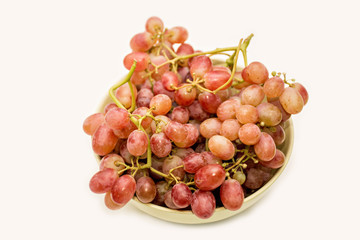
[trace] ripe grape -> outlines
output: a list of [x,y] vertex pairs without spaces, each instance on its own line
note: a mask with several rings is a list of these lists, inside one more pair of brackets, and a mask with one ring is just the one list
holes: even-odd
[[175,90],[174,87],[177,87],[180,81],[179,82],[179,78],[177,74],[173,72],[169,71],[165,73],[164,73],[161,78],[161,81],[164,87],[167,91],[173,91]]
[[[180,45],[176,52],[177,55],[180,56],[190,55],[190,54],[194,53],[194,50],[192,46],[188,44],[184,43]],[[179,61],[179,65],[182,66],[188,66],[189,59],[182,59]]]
[[191,85],[187,84],[189,86],[183,87],[181,87],[185,84],[182,84],[178,86],[182,88],[180,88],[175,92],[175,96],[174,96],[176,103],[180,105],[181,106],[187,106],[191,105],[194,101],[196,97],[196,88],[192,87]]
[[102,113],[95,113],[86,118],[83,124],[83,129],[85,133],[92,136],[101,124],[103,124],[104,120],[104,114]]
[[134,52],[125,56],[124,61],[124,65],[126,69],[130,70],[135,60],[137,62],[135,70],[136,71],[138,72],[143,71],[147,68],[150,60],[150,58],[148,54],[143,52]]
[[238,139],[238,133],[240,126],[239,122],[237,120],[233,119],[227,119],[222,123],[220,131],[220,135],[221,135],[227,138],[231,141]]
[[[148,113],[149,109],[150,108],[144,107],[140,107],[136,109],[133,112],[134,115],[140,115],[141,117],[145,116]],[[146,117],[142,120],[141,124],[143,128],[147,129],[150,125],[152,121],[152,118],[148,117]],[[140,118],[137,116],[134,117],[138,119]]]
[[154,83],[153,90],[154,95],[163,94],[167,95],[171,100],[174,100],[175,92],[166,90],[163,85],[161,81],[157,81]]
[[266,81],[263,87],[264,92],[267,97],[270,98],[275,98],[280,96],[284,90],[284,81],[279,77],[273,77],[267,80]]
[[105,121],[108,126],[113,129],[121,129],[127,126],[128,125],[130,120],[128,111],[125,110],[121,108],[111,108],[113,109],[109,110],[105,116]]
[[223,66],[213,66],[212,69],[214,71],[223,71],[228,73],[231,74],[231,70],[227,67]]
[[165,131],[165,127],[170,121],[171,120],[167,117],[162,115],[157,115],[159,116],[155,116],[156,121],[153,120],[151,123],[151,129],[153,133],[156,133],[157,128],[159,133],[160,132]]
[[304,104],[305,106],[307,102],[309,97],[308,93],[306,89],[302,84],[298,83],[294,83],[294,88],[299,92],[303,99]]
[[178,106],[174,108],[171,114],[171,119],[174,121],[184,124],[188,122],[189,120],[189,110],[187,108],[180,106]]
[[142,107],[146,107],[149,108],[150,102],[151,100],[154,96],[153,92],[150,89],[144,88],[138,92],[136,100],[136,104],[138,108]]
[[184,208],[188,207],[191,203],[192,197],[192,193],[188,186],[184,183],[178,183],[174,185],[171,192],[171,197],[174,204],[176,206],[179,208]]
[[236,110],[240,105],[237,101],[233,99],[229,99],[220,104],[220,105],[217,110],[217,116],[221,121],[225,121],[227,119],[235,119],[236,117]]
[[207,119],[200,124],[200,133],[203,137],[207,138],[211,138],[212,136],[220,134],[220,131],[222,122],[217,118],[211,118]]
[[[169,63],[165,63],[167,62],[167,60],[164,56],[151,54],[150,57],[151,64],[149,64],[148,69],[149,72],[153,72],[151,76],[154,80],[158,81],[161,80],[163,74],[164,74],[169,71]],[[156,69],[155,67],[156,65]]]
[[183,164],[183,160],[179,157],[175,155],[171,157],[168,157],[164,160],[162,172],[165,174],[169,174],[170,170],[174,168],[178,167],[180,167],[176,169],[172,171],[172,174],[176,177],[177,177],[181,180],[184,178],[185,174],[184,168],[179,166],[182,166]]
[[281,150],[277,149],[276,148],[276,153],[274,157],[274,158],[269,161],[260,161],[260,164],[264,166],[272,169],[276,169],[281,167],[284,164],[285,160],[285,156],[283,152]]
[[188,34],[187,30],[183,27],[178,26],[170,29],[165,32],[165,39],[171,43],[173,44],[176,43],[183,43],[187,40],[188,36]]
[[114,103],[111,103],[107,104],[104,108],[104,112],[105,114],[110,110],[113,108],[118,108],[118,106]]
[[[166,95],[162,94],[158,94],[151,99],[150,104],[150,108],[154,110],[151,111],[156,115],[164,115],[168,113],[171,109],[172,105],[172,102],[170,98]],[[150,122],[151,124],[151,121]]]
[[149,32],[142,32],[144,33],[139,33],[133,36],[131,40],[130,41],[130,46],[134,52],[145,52],[147,51],[154,45],[155,41],[152,36]]
[[201,168],[206,165],[205,159],[202,157],[204,156],[199,153],[192,153],[183,158],[184,170],[189,173],[195,173]]
[[142,131],[138,130],[134,130],[129,136],[127,142],[127,148],[130,153],[135,156],[140,156],[144,154],[146,152],[148,144],[148,139],[146,133],[145,133]]
[[284,122],[288,120],[291,116],[291,114],[287,113],[282,106],[279,100],[277,99],[275,100],[269,101],[270,103],[274,105],[281,111],[282,117],[282,122]]
[[233,179],[229,179],[225,181],[224,181],[220,189],[220,197],[223,204],[225,208],[226,208],[233,211],[240,209],[243,203],[244,199],[244,193],[242,188],[240,184],[237,180]]
[[182,159],[183,159],[190,154],[196,152],[191,148],[175,148],[173,154],[181,158]]
[[103,124],[98,127],[93,136],[92,141],[92,145],[93,151],[97,154],[101,156],[103,156],[111,152],[112,152],[115,147],[118,140],[118,137],[114,134],[113,130],[106,125],[107,124]]
[[[227,72],[223,71],[217,71],[210,71],[205,74],[203,78],[205,82],[204,83],[205,87],[210,90],[215,90],[222,86],[223,85],[229,80],[231,75]],[[232,81],[230,81],[227,85],[222,88],[222,90],[226,89],[230,87],[231,87]]]
[[275,143],[273,139],[270,135],[265,132],[262,132],[260,138],[260,140],[254,145],[254,149],[257,156],[260,160],[265,161],[270,161],[275,155],[276,151],[276,147]]
[[268,133],[273,139],[276,145],[281,145],[285,140],[285,132],[283,128],[279,125],[278,124],[275,128],[275,129],[264,128],[264,132]]
[[261,86],[253,84],[247,87],[242,91],[241,96],[241,103],[244,105],[251,105],[256,107],[258,105],[262,102],[265,96],[265,94]]
[[300,113],[304,105],[303,97],[301,95],[296,89],[291,87],[287,87],[283,92],[279,98],[281,104],[285,111],[290,114],[295,114]]
[[117,171],[119,171],[125,168],[126,167],[122,164],[120,163],[125,163],[123,158],[120,155],[113,153],[105,155],[101,160],[100,163],[99,167],[101,171],[107,168],[111,168]]
[[268,78],[268,71],[264,65],[262,63],[258,62],[252,62],[246,67],[242,70],[242,77],[244,81],[251,83],[261,84],[265,82]]
[[168,190],[168,185],[166,181],[160,181],[156,183],[156,195],[154,200],[153,203],[157,205],[164,205],[165,195]]
[[162,133],[156,133],[151,136],[150,140],[150,144],[152,152],[158,157],[165,157],[170,154],[172,147],[172,145],[170,141],[166,136],[165,134],[161,132]]
[[223,136],[217,135],[213,135],[209,140],[208,145],[211,152],[216,156],[223,160],[227,160],[232,159],[235,153],[235,148],[231,141]]
[[206,91],[198,95],[198,100],[201,106],[206,112],[211,113],[216,113],[217,110],[222,101],[221,101],[220,97],[212,93],[206,92]]
[[207,151],[203,151],[202,153],[201,151],[201,154],[206,164],[204,165],[213,164],[217,164],[221,165],[222,164],[222,160],[214,155],[213,153]]
[[[152,156],[151,167],[155,169],[160,172],[162,172],[163,163],[164,159],[160,159],[154,156]],[[153,171],[149,171],[150,173],[150,175],[153,179],[158,180],[163,178],[164,177],[158,174]]]
[[171,195],[172,195],[171,192],[172,194],[172,189],[171,189],[165,193],[164,198],[164,202],[167,207],[171,209],[178,209],[180,208],[176,206],[173,201]]
[[198,139],[199,135],[199,131],[195,125],[193,124],[186,124],[184,125],[187,133],[187,135],[184,141],[178,142],[174,142],[177,147],[184,148],[188,148],[195,144]]
[[146,22],[146,26],[145,24],[146,31],[152,34],[156,34],[163,31],[164,27],[163,21],[158,17],[154,16],[152,17],[150,17]]
[[259,115],[257,109],[257,108],[251,105],[241,105],[237,108],[236,109],[236,117],[238,121],[242,124],[251,123],[256,123],[259,119]]
[[89,185],[91,191],[98,194],[105,193],[111,190],[115,182],[118,178],[119,177],[116,170],[111,168],[107,168],[105,169],[100,171],[95,174],[91,179]]
[[201,107],[200,103],[196,100],[189,106],[188,107],[190,115],[191,118],[196,120],[199,121],[204,121],[204,120],[209,118],[209,113],[205,112],[203,108]]
[[165,133],[167,137],[175,142],[182,142],[185,140],[188,133],[186,128],[184,124],[179,123],[175,121],[169,121],[167,125],[165,131]]
[[257,111],[259,115],[259,121],[265,124],[265,126],[274,126],[278,125],[281,121],[282,119],[282,115],[280,109],[276,107],[276,106],[272,104],[267,102],[264,102],[257,106]]
[[193,213],[198,217],[204,219],[210,218],[213,214],[215,210],[216,205],[216,201],[214,196],[212,192],[208,191],[196,190],[193,194],[192,196],[191,207]]
[[191,76],[196,78],[203,78],[205,74],[211,70],[212,68],[212,63],[209,57],[203,55],[201,56],[197,56],[192,59],[190,69]]
[[194,177],[194,181],[197,187],[201,190],[212,190],[218,187],[223,183],[225,179],[226,173],[224,169],[221,165],[217,164],[210,164],[201,168],[196,172]]
[[136,190],[136,182],[134,178],[130,175],[127,174],[122,176],[116,180],[111,190],[111,197],[114,202],[118,204],[124,204],[124,205],[131,200],[131,199],[134,195]]
[[141,201],[143,203],[149,203],[153,201],[156,195],[156,187],[154,182],[153,179],[147,176],[146,176],[138,179],[136,183],[136,195],[140,202]]
[[136,125],[133,122],[129,121],[129,122],[124,128],[117,130],[115,130],[113,129],[114,134],[119,138],[122,139],[127,139],[131,132],[135,130],[136,129],[137,129]]
[[239,128],[238,135],[241,142],[247,145],[253,145],[259,142],[261,135],[261,131],[258,126],[252,123],[248,123]]
[[135,85],[140,85],[144,84],[147,79],[148,79],[148,75],[146,74],[149,74],[145,71],[141,71],[139,72],[134,72],[130,79],[131,82]]
[[[116,97],[123,106],[128,109],[129,108],[131,107],[132,103],[132,97],[131,90],[129,85],[130,83],[129,84],[125,84],[116,89],[115,94]],[[136,87],[132,84],[131,85],[134,93],[135,99],[137,96],[137,91]]]
[[250,189],[257,189],[261,187],[263,185],[264,181],[263,176],[264,174],[265,173],[260,170],[255,168],[250,168],[247,172],[246,182],[245,180],[244,186]]
[[179,67],[178,69],[178,73],[180,77],[180,82],[185,82],[186,80],[186,78],[189,73],[190,76],[190,71],[188,67]]
[[105,194],[104,201],[104,202],[107,208],[109,208],[111,210],[117,210],[123,207],[125,205],[123,204],[118,204],[114,202],[111,198],[111,194],[112,193],[108,192]]

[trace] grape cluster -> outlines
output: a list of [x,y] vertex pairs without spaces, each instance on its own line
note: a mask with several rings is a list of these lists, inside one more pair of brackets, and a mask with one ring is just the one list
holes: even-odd
[[[187,42],[188,32],[184,27],[176,27],[165,29],[162,20],[157,17],[150,17],[146,23],[146,31],[135,35],[130,42],[132,52],[124,57],[124,65],[130,71],[125,78],[110,89],[109,93],[113,102],[106,105],[103,113],[96,113],[85,119],[82,130],[92,137],[92,147],[94,152],[101,157],[100,170],[90,179],[90,189],[95,193],[105,193],[105,205],[111,209],[120,209],[135,196],[143,203],[152,203],[174,209],[191,209],[194,214],[200,218],[210,218],[216,207],[223,206],[230,210],[238,210],[242,205],[244,198],[263,186],[284,163],[285,156],[277,147],[285,141],[284,123],[294,114],[299,113],[308,100],[308,94],[304,86],[286,78],[284,73],[272,72],[270,76],[266,67],[260,62],[247,63],[246,49],[253,35],[243,40],[236,47],[220,48],[206,52],[197,51]],[[220,64],[210,57],[219,54],[228,55],[227,61]],[[237,66],[239,52],[243,54],[245,69]]]

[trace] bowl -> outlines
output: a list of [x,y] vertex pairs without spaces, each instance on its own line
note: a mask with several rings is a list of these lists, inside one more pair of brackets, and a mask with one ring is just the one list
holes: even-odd
[[[229,218],[242,212],[253,205],[263,197],[270,187],[279,177],[284,170],[290,158],[293,146],[294,136],[293,123],[291,118],[285,122],[284,129],[286,134],[286,138],[283,144],[276,147],[279,149],[285,154],[285,161],[282,167],[276,170],[275,174],[273,176],[268,182],[255,192],[249,196],[245,198],[242,207],[236,211],[232,211],[228,210],[223,207],[218,207],[210,218],[206,219],[201,219],[197,217],[189,210],[175,210],[149,203],[150,204],[145,204],[141,202],[135,197],[130,201],[134,206],[140,210],[150,215],[163,220],[177,223],[188,224],[198,224],[209,223],[218,221]],[[107,95],[100,104],[96,112],[103,112],[104,107],[109,103],[112,102],[111,98]],[[99,163],[101,159],[98,155],[95,155],[96,159]]]

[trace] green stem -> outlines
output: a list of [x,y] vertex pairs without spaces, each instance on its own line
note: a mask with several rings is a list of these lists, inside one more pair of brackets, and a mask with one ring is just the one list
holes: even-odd
[[250,34],[244,41],[240,49],[243,54],[245,68],[246,67],[248,66],[247,57],[247,48],[250,42],[250,41],[254,35],[255,34]]

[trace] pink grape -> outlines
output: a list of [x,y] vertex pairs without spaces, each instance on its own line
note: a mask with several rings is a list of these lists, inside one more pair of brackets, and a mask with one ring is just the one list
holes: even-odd
[[242,124],[251,123],[255,123],[259,120],[259,116],[257,108],[251,105],[241,105],[237,108],[236,109],[236,117],[238,121]]
[[217,114],[218,118],[222,121],[224,121],[227,119],[236,119],[236,110],[240,105],[237,101],[233,99],[229,99],[220,104],[220,105],[217,109]]
[[239,122],[237,120],[233,119],[227,119],[222,123],[220,131],[220,135],[221,135],[227,138],[231,141],[238,139],[238,133],[240,126]]
[[201,168],[196,172],[194,177],[194,181],[197,187],[201,190],[213,190],[218,187],[224,182],[226,173],[224,169],[221,165],[217,164],[210,164]]
[[159,121],[157,123],[153,120],[151,123],[151,129],[154,134],[158,128],[159,132],[165,131],[165,127],[170,120],[168,117],[161,115],[157,115],[159,116],[155,116],[155,119]]
[[[134,114],[142,116],[142,117],[146,115],[149,110],[149,108],[145,107],[140,107],[136,109],[135,110],[132,114]],[[144,126],[142,127],[146,129],[151,125],[152,119],[150,117],[146,117],[142,120],[141,125]],[[139,119],[139,117],[135,116],[135,118]]]
[[152,37],[152,35],[148,32],[142,32],[144,33],[139,33],[133,36],[131,40],[130,41],[130,46],[134,52],[145,52],[147,51],[154,45],[155,41]]
[[198,100],[201,106],[206,112],[211,113],[216,113],[217,110],[221,103],[222,102],[220,97],[212,93],[206,92],[204,92],[200,94],[199,93]]
[[211,118],[204,120],[200,125],[200,133],[203,137],[207,138],[211,138],[212,136],[220,134],[220,131],[222,122],[217,118]]
[[222,164],[222,160],[214,155],[213,153],[205,151],[204,151],[202,152],[201,153],[201,154],[206,164],[206,165],[211,164],[217,164],[221,165]]
[[199,135],[199,131],[194,124],[186,124],[184,125],[187,133],[187,135],[184,141],[180,142],[174,142],[176,146],[180,147],[181,148],[188,148],[195,144],[198,139]]
[[304,104],[305,106],[308,101],[309,96],[307,91],[305,87],[302,84],[298,83],[294,83],[294,88],[299,92],[302,97]]
[[275,131],[272,130],[274,129],[264,128],[264,132],[268,133],[273,139],[276,145],[280,145],[284,142],[286,137],[284,129],[279,125],[275,126]]
[[128,137],[133,130],[137,129],[137,128],[133,122],[129,121],[129,122],[124,128],[117,130],[113,130],[114,134],[119,138],[121,139],[125,139],[128,138]]
[[110,110],[114,108],[118,108],[118,106],[114,103],[111,103],[107,104],[104,108],[104,112],[105,114]]
[[223,71],[228,73],[231,74],[231,70],[227,67],[223,66],[213,66],[212,69],[214,71]]
[[203,55],[201,56],[197,56],[192,59],[190,68],[190,72],[192,77],[203,78],[206,73],[212,70],[212,63],[209,57]]
[[127,143],[125,140],[122,144],[121,142],[120,149],[120,154],[127,164],[131,164],[131,160],[133,157],[129,151],[128,151],[127,147]]
[[196,97],[196,88],[194,88],[188,84],[187,85],[189,86],[183,87],[182,88],[183,84],[179,85],[180,88],[175,92],[175,102],[181,106],[187,106],[191,105],[194,101]]
[[[115,94],[116,97],[123,106],[128,109],[129,108],[131,107],[132,103],[132,99],[131,90],[129,84],[125,84],[116,89]],[[136,87],[132,84],[131,84],[134,94],[136,100],[137,95],[137,91]]]
[[269,161],[260,161],[260,164],[264,166],[269,168],[274,169],[280,168],[284,164],[285,160],[285,156],[283,152],[277,149],[276,148],[276,153],[274,157],[274,158]]
[[230,89],[224,89],[226,90],[221,90],[216,93],[217,96],[220,97],[220,98],[222,102],[228,100],[232,94]]
[[189,120],[189,110],[187,108],[180,106],[178,106],[174,108],[171,114],[171,119],[174,121],[184,124],[188,122]]
[[280,96],[284,90],[284,81],[279,77],[273,77],[267,80],[266,81],[263,87],[264,92],[267,97],[270,98],[275,98]]
[[252,62],[246,67],[242,70],[242,77],[244,81],[251,83],[261,84],[265,82],[268,78],[268,71],[264,65],[262,63],[258,62]]
[[174,100],[175,92],[166,90],[163,85],[161,81],[157,81],[154,83],[153,90],[154,95],[163,94],[167,95],[171,100]]
[[252,123],[248,123],[239,128],[238,135],[241,142],[247,145],[253,145],[259,142],[261,135],[261,131],[258,126]]
[[182,67],[178,68],[178,73],[180,77],[180,82],[185,82],[186,80],[186,78],[190,71],[188,67]]
[[178,167],[180,167],[176,169],[172,171],[172,174],[176,177],[177,177],[181,180],[184,178],[185,174],[184,168],[179,166],[182,166],[183,164],[183,160],[179,157],[175,155],[171,157],[168,157],[164,160],[162,172],[165,174],[169,174],[170,170],[174,168]]
[[204,156],[199,153],[192,153],[188,155],[183,159],[184,166],[184,170],[189,173],[195,173],[201,168],[206,165],[205,159],[202,157]]
[[95,174],[91,179],[89,185],[91,191],[98,194],[105,193],[111,190],[115,182],[118,178],[119,177],[116,170],[111,168],[107,168],[105,169],[100,171]]
[[163,21],[158,17],[154,16],[152,17],[150,17],[146,22],[146,26],[145,24],[146,31],[152,34],[156,34],[163,31],[164,27]]
[[175,147],[174,152],[173,154],[181,158],[182,159],[183,159],[190,154],[196,152],[191,148],[176,148]]
[[123,207],[125,205],[123,204],[118,204],[113,201],[111,197],[111,193],[109,192],[108,191],[105,195],[104,200],[105,205],[108,209],[113,210],[117,210]]
[[92,141],[92,148],[95,153],[101,156],[103,156],[111,152],[112,152],[115,147],[118,140],[118,137],[114,134],[113,130],[106,125],[107,124],[103,124],[98,127],[93,136]]
[[259,115],[259,121],[265,124],[265,126],[274,126],[278,125],[281,121],[282,119],[282,115],[280,109],[276,107],[276,106],[272,104],[267,102],[263,102],[257,106],[257,111]]
[[111,197],[114,202],[118,204],[122,204],[124,205],[129,202],[134,195],[136,190],[136,182],[134,178],[130,175],[127,174],[122,176],[116,180],[111,190]]
[[143,203],[148,203],[152,202],[155,198],[156,194],[156,188],[155,183],[151,177],[146,176],[138,179],[136,183],[136,195],[140,202],[141,201]]
[[[189,55],[194,53],[194,51],[193,47],[189,44],[184,43],[180,45],[176,52],[176,53],[178,56],[182,56]],[[183,59],[179,61],[179,65],[182,66],[188,66],[189,59]]]
[[[204,76],[204,84],[207,89],[211,90],[215,90],[222,86],[223,85],[229,80],[230,76],[231,75],[227,72],[223,71],[208,71]],[[230,81],[227,85],[222,88],[222,90],[226,89],[230,87],[231,87],[232,81]]]
[[[152,156],[152,158],[151,167],[160,172],[162,172],[163,163],[164,159],[160,159],[154,156]],[[151,177],[155,180],[158,180],[163,178],[164,177],[152,171],[150,171],[150,173]]]
[[[124,160],[120,155],[113,153],[105,155],[101,160],[100,163],[99,167],[101,171],[107,168],[111,168],[117,171],[119,171],[125,168],[124,164],[125,162]],[[124,163],[122,164],[120,163]]]
[[171,197],[174,204],[176,206],[179,208],[184,208],[188,207],[191,203],[192,197],[192,193],[188,186],[184,183],[178,183],[174,185],[171,191]]
[[270,102],[270,103],[274,105],[281,111],[282,117],[282,122],[284,122],[288,120],[291,116],[291,114],[287,113],[282,106],[279,100],[277,99],[275,100],[268,101]]
[[148,144],[148,139],[146,135],[147,134],[142,131],[138,130],[134,130],[129,136],[127,142],[127,146],[128,150],[132,155],[136,156],[140,156],[144,154],[146,152]]
[[149,108],[150,102],[151,100],[154,96],[153,92],[150,89],[144,88],[140,90],[137,95],[136,102],[137,107],[145,107]]
[[147,74],[149,74],[145,71],[136,72],[138,71],[134,72],[130,79],[131,82],[136,85],[141,85],[145,83],[145,82],[148,78]]
[[128,111],[125,110],[121,108],[112,108],[114,109],[109,110],[105,116],[105,121],[110,128],[115,129],[121,129],[127,126],[128,125],[130,120]]
[[151,136],[150,140],[150,144],[152,152],[158,157],[165,157],[169,155],[171,151],[172,147],[172,145],[170,141],[166,136],[165,134],[161,132],[162,133],[156,133]]
[[83,124],[83,131],[87,134],[91,136],[93,135],[100,125],[104,123],[104,114],[102,113],[95,113],[86,118]]
[[235,154],[235,148],[231,141],[223,136],[217,135],[213,135],[209,140],[208,145],[211,152],[216,156],[223,160],[228,160],[232,158]]
[[150,58],[148,54],[143,52],[134,52],[125,56],[124,60],[123,62],[126,69],[130,70],[135,60],[137,62],[135,70],[136,71],[138,72],[143,71],[147,68],[150,60]]
[[265,96],[265,94],[261,86],[253,84],[247,87],[242,91],[241,96],[241,103],[244,105],[251,105],[256,107],[258,105],[262,102]]
[[[151,76],[152,76],[152,78],[156,80],[156,81],[161,80],[162,75],[169,71],[169,63],[165,63],[167,62],[167,60],[164,56],[160,55],[155,55],[151,54],[150,57],[151,64],[148,65],[148,71],[153,72]],[[156,65],[157,67],[157,69],[155,69],[155,67]],[[153,66],[154,64],[155,66]]]
[[176,90],[172,87],[177,87],[179,83],[179,78],[177,74],[173,72],[169,71],[169,72],[164,73],[161,78],[161,81],[164,87],[167,91],[173,91]]
[[188,36],[188,34],[187,30],[183,27],[178,26],[170,29],[165,32],[165,39],[171,43],[173,44],[176,43],[183,43],[187,40]]
[[237,180],[233,179],[229,179],[229,180],[224,181],[220,188],[220,194],[221,202],[223,203],[224,207],[230,210],[234,211],[240,209],[243,203],[244,199],[244,193],[242,188],[240,184]]
[[196,100],[189,106],[188,107],[190,115],[190,118],[194,119],[198,121],[204,121],[204,120],[209,118],[210,114],[204,111],[204,109],[202,108],[200,103]]
[[185,125],[182,124],[174,121],[170,121],[167,125],[165,131],[166,136],[175,142],[181,142],[185,140],[188,133],[186,128]]
[[274,141],[272,137],[268,134],[264,132],[262,132],[261,135],[259,142],[254,145],[254,149],[257,156],[260,160],[265,161],[269,161],[275,156],[276,152],[276,146]]
[[171,192],[172,194],[172,189],[168,191],[167,191],[164,196],[164,202],[167,207],[171,209],[179,209],[179,207],[177,207],[174,203],[172,199]]
[[237,71],[239,72],[235,72],[234,77],[235,80],[236,78],[239,82],[233,87],[237,89],[242,89],[246,87],[251,85],[253,83],[250,83],[246,81],[243,80],[242,75],[242,71]]
[[301,95],[296,89],[291,87],[287,87],[283,92],[279,98],[281,104],[285,111],[290,114],[295,114],[300,113],[304,105],[303,97]]
[[158,94],[151,99],[150,104],[150,108],[154,110],[152,110],[153,114],[158,115],[164,115],[168,113],[171,109],[172,105],[172,102],[170,98],[166,95],[162,94]]
[[212,192],[208,191],[196,190],[193,194],[192,196],[191,207],[193,213],[198,217],[202,219],[205,219],[210,218],[213,214],[215,210],[216,206],[216,201],[214,196]]

